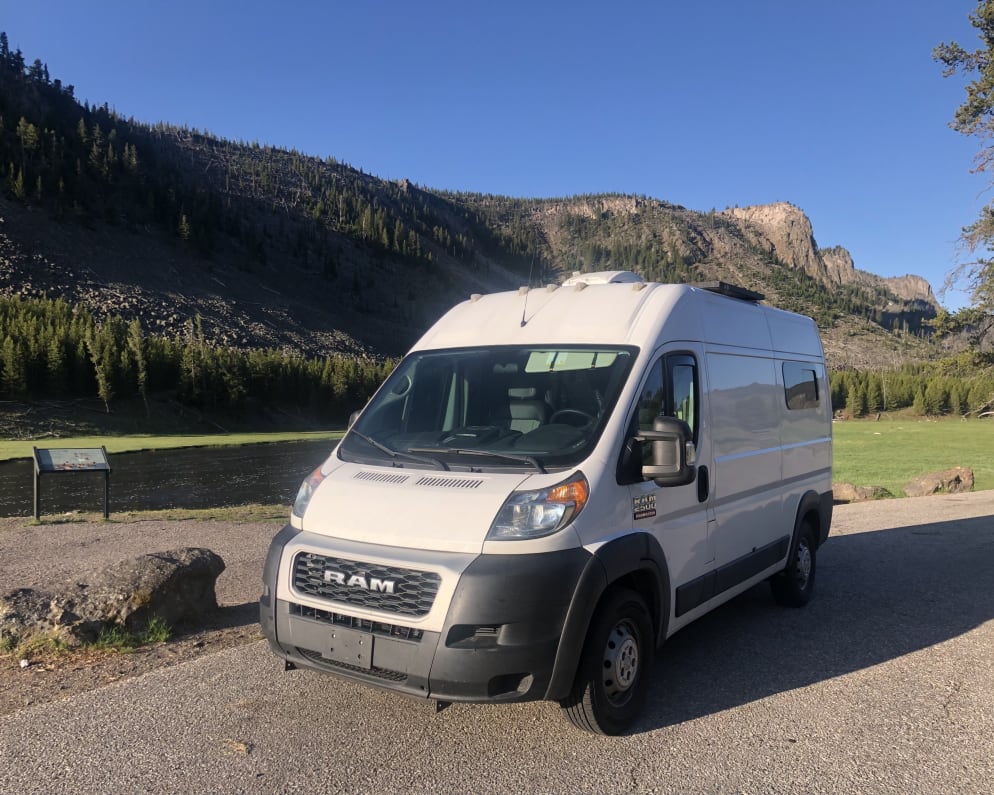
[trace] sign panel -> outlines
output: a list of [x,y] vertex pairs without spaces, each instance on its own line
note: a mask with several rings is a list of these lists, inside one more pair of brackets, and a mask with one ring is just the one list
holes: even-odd
[[103,472],[104,519],[109,518],[109,480],[110,468],[105,448],[34,448],[33,450],[34,456],[34,511],[35,519],[40,521],[41,511],[41,475],[52,473],[68,473]]
[[109,471],[110,469],[105,450],[101,448],[55,448],[43,449],[35,448],[36,467],[39,472]]

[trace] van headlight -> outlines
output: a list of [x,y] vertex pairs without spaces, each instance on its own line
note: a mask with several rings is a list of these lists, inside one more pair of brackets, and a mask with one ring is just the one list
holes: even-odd
[[302,519],[313,495],[317,488],[326,476],[322,470],[324,465],[322,464],[311,473],[302,483],[299,489],[292,508],[292,514]]
[[585,477],[578,472],[566,481],[548,488],[512,493],[505,501],[493,522],[488,533],[489,540],[507,540],[530,539],[551,535],[565,527],[579,515],[587,501],[589,494],[589,485]]

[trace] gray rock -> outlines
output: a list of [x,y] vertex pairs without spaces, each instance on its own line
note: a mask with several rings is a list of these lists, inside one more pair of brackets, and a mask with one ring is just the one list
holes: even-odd
[[833,498],[835,502],[843,503],[847,503],[881,499],[893,497],[892,493],[880,486],[859,486],[849,483],[833,483]]
[[223,560],[211,550],[200,548],[184,548],[179,550],[146,554],[99,569],[54,592],[22,588],[0,596],[0,634],[22,638],[42,632],[51,633],[70,642],[92,640],[104,626],[117,625],[138,632],[156,617],[170,626],[200,619],[217,608],[215,586],[217,578],[225,567]]
[[931,473],[917,477],[904,486],[904,493],[910,497],[969,492],[974,489],[974,475],[971,469],[964,467],[956,467],[940,472]]

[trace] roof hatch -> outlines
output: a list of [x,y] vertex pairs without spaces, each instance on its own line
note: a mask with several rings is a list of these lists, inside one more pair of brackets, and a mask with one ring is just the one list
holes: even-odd
[[703,282],[690,283],[690,286],[705,290],[728,297],[755,303],[765,299],[765,295],[734,285],[721,281],[709,281]]

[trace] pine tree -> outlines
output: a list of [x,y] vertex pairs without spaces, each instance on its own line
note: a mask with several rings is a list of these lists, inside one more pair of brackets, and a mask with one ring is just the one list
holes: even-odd
[[135,369],[135,374],[138,390],[145,406],[146,416],[149,416],[149,406],[147,397],[148,377],[148,367],[145,340],[140,321],[137,317],[128,324],[127,339],[128,352]]
[[872,374],[868,379],[867,383],[866,398],[866,404],[867,412],[871,414],[875,414],[881,411],[883,406],[883,397],[880,377]]
[[0,375],[0,385],[7,396],[14,399],[28,397],[28,386],[26,352],[23,345],[17,344],[11,336],[7,336],[0,348],[0,366],[2,366],[2,375]]
[[847,413],[854,417],[860,417],[864,415],[866,411],[866,398],[864,389],[857,383],[853,382],[849,388],[846,405],[846,409]]
[[118,366],[119,359],[117,347],[115,343],[112,325],[109,318],[100,326],[94,329],[87,342],[88,352],[96,375],[98,397],[104,402],[106,412],[110,414],[109,403],[114,396],[114,389],[115,371]]
[[62,341],[59,337],[53,336],[48,345],[46,353],[46,364],[48,388],[54,395],[59,396],[66,391],[68,384],[68,363]]
[[915,414],[922,416],[926,416],[927,412],[926,408],[924,392],[924,388],[919,387],[919,388],[916,392],[912,407]]

